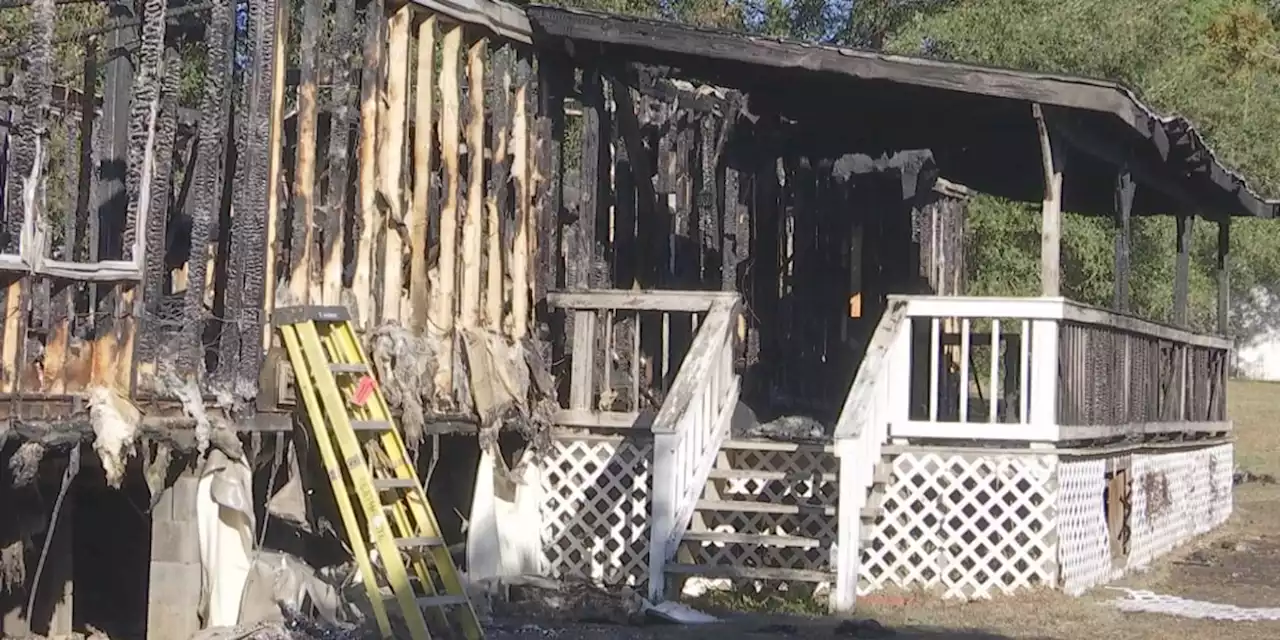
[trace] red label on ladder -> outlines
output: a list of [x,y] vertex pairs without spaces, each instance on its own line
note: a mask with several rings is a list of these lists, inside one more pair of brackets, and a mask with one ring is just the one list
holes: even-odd
[[368,401],[376,389],[376,380],[371,376],[366,375],[361,378],[352,396],[351,401],[356,406],[364,406]]

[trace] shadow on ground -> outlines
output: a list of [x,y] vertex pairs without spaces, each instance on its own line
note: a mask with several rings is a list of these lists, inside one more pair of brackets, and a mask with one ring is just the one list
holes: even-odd
[[976,630],[962,630],[912,626],[890,627],[868,620],[841,621],[836,619],[740,614],[724,618],[719,622],[700,625],[679,625],[655,624],[640,626],[600,625],[591,624],[551,625],[543,623],[510,621],[494,626],[487,636],[492,639],[523,640],[558,638],[565,640],[581,640],[600,638],[615,640],[708,640],[712,638],[747,638],[761,640],[836,638],[890,638],[910,640],[1012,640],[1010,636]]

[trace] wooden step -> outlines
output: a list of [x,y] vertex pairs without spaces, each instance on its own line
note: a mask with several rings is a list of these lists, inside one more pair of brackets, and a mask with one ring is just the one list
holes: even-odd
[[794,471],[788,472],[725,468],[713,468],[709,475],[709,479],[778,481],[793,482],[810,481],[816,479],[820,482],[834,482],[838,480],[838,474],[831,473]]
[[836,580],[833,572],[791,569],[748,567],[728,565],[698,565],[678,563],[668,563],[665,567],[665,572],[669,574],[701,576],[711,578],[760,580],[778,580],[794,582],[827,582]]
[[[804,549],[814,549],[821,548],[829,542],[815,538],[798,536],[711,531],[688,531],[682,537],[682,542],[689,542],[701,544],[735,544]],[[869,542],[872,532],[871,527],[860,527],[860,537],[863,544]]]
[[[782,515],[792,515],[811,514],[820,512],[827,516],[836,516],[837,508],[830,505],[789,505],[766,502],[701,499],[696,506],[696,510],[701,511],[733,512],[744,513],[762,513]],[[861,514],[862,519],[873,519],[879,516],[881,512],[878,502],[863,507]]]
[[834,455],[835,447],[832,443],[807,442],[803,443],[790,442],[765,439],[731,439],[724,440],[721,446],[721,450],[741,450],[795,452],[801,451],[812,452],[822,452]]
[[[837,482],[839,477],[837,473],[792,471],[787,472],[729,468],[712,468],[708,479],[723,480],[737,480],[741,481],[750,480],[793,482],[799,482],[816,480],[820,482]],[[872,485],[884,485],[890,482],[892,475],[892,469],[886,464],[877,465],[873,472]]]
[[807,537],[730,532],[706,531],[688,531],[682,537],[682,541],[704,543],[744,544],[805,549],[815,549],[823,546],[821,540]]

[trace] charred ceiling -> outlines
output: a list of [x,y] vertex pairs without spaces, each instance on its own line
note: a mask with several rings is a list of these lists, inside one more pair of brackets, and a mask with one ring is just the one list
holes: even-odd
[[1268,200],[1249,188],[1242,177],[1221,164],[1188,120],[1158,116],[1125,87],[1106,81],[974,66],[748,36],[664,22],[534,5],[526,8],[536,44],[545,50],[562,52],[582,65],[629,70],[637,79],[661,69],[669,77],[716,85],[744,94],[744,114],[765,117],[790,144],[803,146],[809,154],[837,157],[852,152],[875,156],[913,149],[931,149],[941,174],[985,192],[1025,201],[1039,201],[1044,192],[1037,133],[1031,105],[1040,103],[1053,132],[1066,149],[1065,209],[1082,213],[1113,215],[1117,175],[1123,166],[1139,183],[1133,214],[1195,215],[1218,220],[1226,216],[1276,217],[1280,201]]

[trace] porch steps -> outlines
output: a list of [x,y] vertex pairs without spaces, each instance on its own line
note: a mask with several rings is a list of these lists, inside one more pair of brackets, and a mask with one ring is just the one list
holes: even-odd
[[[679,582],[693,578],[732,582],[819,583],[834,581],[833,546],[837,537],[838,463],[832,444],[733,439],[724,442],[704,489],[689,530],[682,537],[676,559],[664,566],[668,577]],[[862,545],[868,545],[873,525],[882,513],[881,500],[891,472],[889,465],[877,465],[867,504],[860,510]]]

